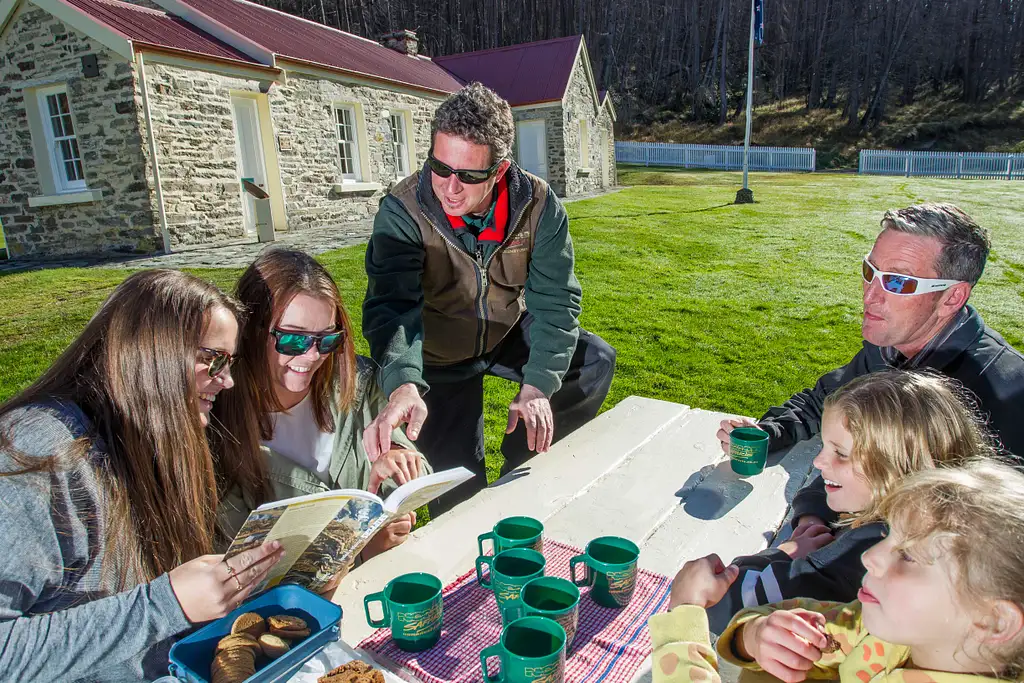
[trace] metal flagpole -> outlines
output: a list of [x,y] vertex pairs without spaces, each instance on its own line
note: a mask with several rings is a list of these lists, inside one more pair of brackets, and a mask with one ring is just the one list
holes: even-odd
[[743,162],[743,189],[737,193],[736,203],[753,203],[753,197],[748,185],[749,157],[749,151],[752,121],[752,98],[754,74],[753,72],[754,56],[755,24],[755,0],[751,0],[750,28],[749,45],[746,115],[746,123]]

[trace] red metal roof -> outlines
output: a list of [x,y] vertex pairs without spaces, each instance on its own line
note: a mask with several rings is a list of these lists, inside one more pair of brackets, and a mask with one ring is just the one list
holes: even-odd
[[404,55],[366,39],[265,7],[241,0],[179,0],[185,4],[281,57],[322,65],[414,87],[447,93],[460,89],[462,85],[451,75],[428,59]]
[[499,94],[513,106],[519,106],[561,100],[567,88],[582,37],[580,35],[475,52],[458,54],[435,58],[435,62],[454,74],[464,83],[479,81]]
[[227,59],[254,64],[259,64],[239,51],[204,32],[180,18],[161,11],[114,0],[62,0],[67,4],[79,10],[104,25],[114,30],[130,40],[222,59]]

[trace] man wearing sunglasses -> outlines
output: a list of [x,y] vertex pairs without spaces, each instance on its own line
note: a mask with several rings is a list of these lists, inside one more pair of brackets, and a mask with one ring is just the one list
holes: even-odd
[[[929,368],[958,380],[971,392],[994,435],[999,438],[1004,449],[1024,462],[1024,356],[984,323],[978,312],[967,303],[973,288],[982,275],[990,248],[988,233],[959,208],[948,204],[928,204],[888,211],[881,222],[882,231],[860,265],[863,290],[862,348],[848,364],[821,377],[813,388],[795,394],[781,406],[772,408],[755,425],[770,433],[769,450],[779,449],[819,434],[825,397],[857,376],[887,368],[910,369]],[[793,502],[795,537],[804,532],[817,535],[824,520],[835,521],[826,503],[823,483],[820,477],[799,492]],[[728,452],[729,432],[748,421],[725,420],[717,434],[724,450]],[[832,539],[828,532],[817,536],[823,544]]]
[[366,254],[368,285],[362,327],[380,371],[380,382],[390,402],[363,436],[370,457],[388,451],[391,429],[405,422],[407,432],[437,470],[462,465],[479,475],[430,506],[437,515],[486,485],[483,433],[483,377],[488,374],[516,382],[520,389],[509,407],[507,430],[502,447],[507,472],[593,418],[608,393],[614,370],[615,350],[597,336],[579,328],[581,289],[575,276],[573,248],[564,207],[544,181],[523,171],[509,159],[515,132],[510,106],[486,87],[474,82],[448,99],[434,114],[431,150],[422,170],[398,184],[382,202]]

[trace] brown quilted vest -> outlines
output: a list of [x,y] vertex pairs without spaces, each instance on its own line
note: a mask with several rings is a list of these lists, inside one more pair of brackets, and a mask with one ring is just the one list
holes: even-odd
[[517,323],[525,310],[525,287],[537,227],[546,205],[548,188],[546,182],[512,165],[508,172],[510,218],[504,240],[483,264],[462,248],[431,188],[429,176],[420,171],[396,185],[391,193],[402,205],[420,230],[425,253],[422,281],[424,300],[422,319],[424,331],[423,358],[425,365],[436,366],[451,365],[481,356],[493,350]]

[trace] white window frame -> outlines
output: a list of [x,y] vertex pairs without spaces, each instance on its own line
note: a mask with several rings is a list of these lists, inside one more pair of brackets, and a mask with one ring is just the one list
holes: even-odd
[[[60,194],[81,192],[87,189],[84,171],[84,163],[66,85],[61,84],[37,89],[36,94],[38,101],[40,124],[44,135],[50,170],[52,172],[55,190]],[[78,154],[71,157],[70,163],[77,166],[77,171],[81,173],[81,177],[73,179],[69,177],[66,165],[69,161],[65,159],[62,148]],[[67,112],[59,112],[55,117],[50,110],[50,98],[54,97],[59,103],[59,95],[64,95],[64,100],[67,106]],[[60,121],[61,133],[66,133],[63,126],[70,124],[71,134],[58,135],[54,128],[54,118]]]
[[[338,151],[338,168],[343,183],[361,182],[363,179],[361,154],[359,112],[356,106],[349,104],[334,104],[332,112],[332,122],[335,132],[336,143]],[[350,163],[350,171],[345,171],[345,156],[342,151],[346,144]],[[351,139],[342,138],[342,128],[346,125],[351,129]],[[344,124],[340,119],[341,112],[347,113],[350,118],[350,124]]]
[[589,122],[585,119],[579,119],[579,133],[580,145],[579,149],[580,159],[580,166],[586,168],[590,166],[590,129]]
[[[391,110],[389,118],[389,126],[392,136],[392,148],[396,171],[396,177],[400,180],[411,174],[412,164],[410,160],[410,117],[406,111],[400,110]],[[401,137],[396,134],[395,121],[400,122]]]

